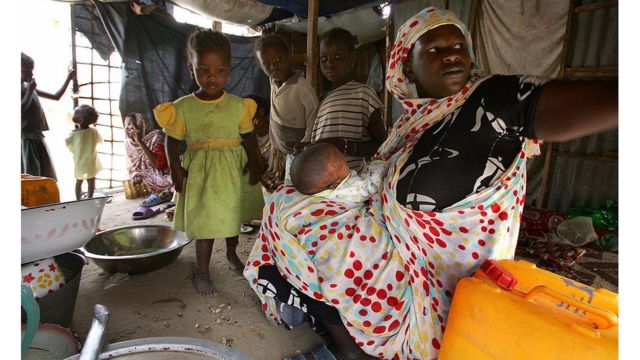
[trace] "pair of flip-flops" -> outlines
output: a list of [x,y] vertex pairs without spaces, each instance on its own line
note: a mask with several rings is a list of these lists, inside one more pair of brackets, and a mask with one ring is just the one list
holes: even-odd
[[151,207],[167,202],[171,200],[173,196],[173,194],[170,190],[166,190],[164,191],[163,191],[159,194],[152,194],[146,199],[142,202],[141,207]]
[[141,207],[132,214],[133,220],[139,220],[148,219],[176,205],[171,203],[166,206],[162,207],[163,206],[149,207]]

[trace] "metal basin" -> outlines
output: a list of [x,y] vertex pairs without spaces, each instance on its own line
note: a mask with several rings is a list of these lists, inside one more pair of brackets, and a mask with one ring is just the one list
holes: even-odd
[[[248,356],[221,344],[200,339],[184,337],[153,337],[120,342],[108,345],[104,347],[97,359],[132,360],[203,360],[207,359],[212,360],[251,360]],[[65,359],[66,360],[79,360],[79,354]]]
[[134,225],[110,229],[99,233],[86,243],[82,250],[87,258],[91,259],[104,270],[110,273],[116,272],[133,274],[145,273],[159,269],[173,262],[181,252],[184,246],[190,242],[185,233],[173,230],[170,226],[160,225]]
[[97,197],[90,199],[86,199],[21,209],[21,263],[26,263],[62,254],[81,247],[96,234],[103,210],[108,197]]

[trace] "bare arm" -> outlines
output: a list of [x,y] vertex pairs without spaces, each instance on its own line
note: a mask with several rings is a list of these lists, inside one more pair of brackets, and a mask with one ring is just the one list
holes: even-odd
[[158,155],[153,153],[140,138],[140,133],[136,132],[135,132],[133,136],[135,141],[141,148],[142,149],[145,156],[149,161],[151,165],[154,169],[158,169],[157,164],[157,157]]
[[179,159],[179,151],[180,141],[169,136],[166,136],[165,142],[165,146],[167,154],[167,158],[175,191],[182,192],[183,188],[183,184],[184,178],[186,178],[188,174],[187,173],[182,166]]
[[53,100],[59,100],[62,96],[66,90],[69,83],[73,77],[75,73],[75,71],[74,70],[70,70],[64,83],[61,87],[56,93],[52,94],[41,90],[36,88],[36,90],[39,96],[45,98]]
[[618,121],[618,80],[610,81],[595,80],[585,81],[554,80],[543,86],[536,109],[534,120],[534,131],[537,137],[543,140],[554,141],[565,141],[593,134],[617,127]]
[[369,159],[373,156],[380,146],[387,138],[387,132],[381,115],[381,111],[373,111],[369,119],[368,130],[372,139],[364,142],[358,142],[352,155],[365,157]]
[[249,173],[250,178],[249,183],[253,185],[257,184],[266,170],[266,165],[264,159],[260,153],[256,138],[252,131],[244,134],[240,134],[242,141],[242,146],[247,154],[248,160],[243,170],[243,173]]
[[301,94],[301,101],[303,102],[305,110],[305,123],[306,121],[305,136],[301,142],[307,143],[311,142],[311,136],[316,119],[319,107],[319,103],[316,94],[315,96],[315,92],[312,88],[307,95]]

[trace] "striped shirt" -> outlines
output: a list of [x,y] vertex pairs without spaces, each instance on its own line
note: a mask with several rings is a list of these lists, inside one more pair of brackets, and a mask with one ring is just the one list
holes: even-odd
[[[326,138],[336,137],[354,141],[367,141],[371,140],[368,128],[370,116],[375,111],[382,111],[383,106],[376,93],[370,86],[354,81],[350,81],[334,90],[323,95],[311,136],[313,142]],[[360,171],[364,166],[365,158],[346,155],[350,169]]]

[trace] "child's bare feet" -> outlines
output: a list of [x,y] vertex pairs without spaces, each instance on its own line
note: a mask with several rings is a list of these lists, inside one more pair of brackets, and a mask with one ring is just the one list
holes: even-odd
[[201,274],[195,271],[192,276],[192,281],[197,291],[203,296],[208,297],[212,297],[216,295],[216,290],[210,278],[209,274]]
[[235,252],[227,252],[227,258],[230,264],[229,269],[230,269],[239,274],[242,275],[244,269],[244,265],[240,260]]

